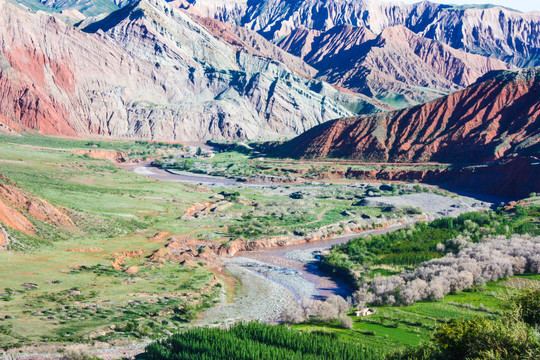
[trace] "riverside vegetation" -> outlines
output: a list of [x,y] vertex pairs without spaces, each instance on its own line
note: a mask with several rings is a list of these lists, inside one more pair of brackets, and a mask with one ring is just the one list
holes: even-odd
[[[221,244],[238,237],[249,241],[276,235],[299,237],[312,232],[339,233],[350,227],[369,227],[399,219],[401,210],[355,205],[365,195],[393,194],[386,188],[328,184],[324,186],[302,185],[269,186],[264,188],[235,185],[226,188],[158,181],[136,175],[111,163],[111,159],[121,161],[141,160],[158,157],[164,159],[184,151],[184,146],[153,142],[62,139],[31,134],[17,136],[0,135],[0,186],[26,199],[12,207],[29,222],[28,228],[13,229],[15,222],[1,225],[9,235],[9,240],[0,251],[0,263],[10,265],[2,267],[0,294],[0,344],[3,349],[31,344],[106,341],[125,338],[156,337],[177,331],[217,299],[226,290],[232,299],[236,290],[231,281],[214,274],[203,252],[186,266],[173,259],[149,258],[157,251],[167,246],[172,235],[195,240],[210,240]],[[57,211],[41,217],[26,205],[27,201]],[[188,212],[195,204],[220,204],[217,210]],[[422,191],[405,184],[394,193],[411,193]],[[67,223],[58,227],[51,214],[62,214]]]
[[[432,187],[410,184],[308,183],[255,186],[236,185],[218,186],[155,181],[136,175],[110,163],[111,158],[141,160],[145,158],[174,159],[184,148],[176,145],[132,141],[68,140],[34,135],[0,136],[1,185],[25,195],[32,201],[46,201],[72,220],[71,226],[55,226],[50,218],[37,219],[23,205],[16,208],[31,221],[34,230],[26,233],[2,223],[11,240],[0,254],[0,262],[11,265],[3,269],[0,296],[0,345],[5,349],[31,344],[81,342],[114,342],[122,339],[163,338],[175,333],[181,334],[148,349],[148,356],[167,356],[167,347],[207,338],[222,339],[243,348],[247,346],[258,354],[279,354],[289,359],[297,348],[271,340],[274,333],[302,344],[297,338],[331,344],[327,354],[346,354],[347,349],[358,349],[359,358],[380,358],[390,350],[429,341],[446,319],[453,318],[468,321],[476,316],[499,325],[506,310],[498,297],[508,291],[519,292],[504,282],[522,278],[536,284],[539,275],[524,273],[531,270],[528,257],[522,271],[505,272],[499,277],[484,277],[483,281],[473,281],[472,287],[455,288],[438,299],[420,299],[410,302],[393,290],[389,290],[401,306],[390,306],[391,298],[385,295],[379,300],[370,297],[376,295],[366,282],[413,272],[424,261],[445,259],[475,246],[483,246],[487,239],[502,241],[498,236],[524,243],[534,241],[522,234],[538,234],[538,208],[530,205],[510,211],[476,213],[414,225],[390,234],[358,238],[332,250],[322,261],[325,265],[354,279],[360,289],[351,300],[335,297],[291,307],[292,328],[253,324],[227,330],[183,330],[205,308],[215,305],[225,292],[233,299],[236,290],[227,274],[216,273],[212,256],[200,247],[191,263],[155,255],[173,241],[167,239],[177,234],[187,239],[213,241],[224,245],[237,237],[249,242],[274,236],[298,238],[309,235],[339,234],[349,229],[361,229],[424,216],[421,209],[414,207],[369,205],[372,199],[426,194],[444,199],[454,195]],[[247,155],[229,151],[199,162],[244,161]],[[374,303],[378,313],[367,317],[356,317],[351,309]],[[314,353],[301,359],[319,359]],[[215,350],[207,342],[207,355]]]

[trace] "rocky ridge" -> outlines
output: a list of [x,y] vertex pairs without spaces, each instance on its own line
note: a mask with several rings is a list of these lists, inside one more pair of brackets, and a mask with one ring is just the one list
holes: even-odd
[[[352,114],[351,110],[368,103],[363,99],[349,93],[341,92],[326,84],[309,78],[309,67],[300,60],[285,54],[262,38],[251,39],[252,46],[244,46],[245,42],[235,45],[223,41],[191,17],[159,0],[135,2],[99,21],[91,23],[83,32],[45,14],[29,14],[1,0],[0,31],[2,67],[0,71],[0,87],[4,95],[0,101],[0,113],[9,127],[35,130],[48,135],[88,135],[169,140],[237,139],[285,136],[291,136],[330,119]],[[267,59],[268,52],[275,52],[298,73],[277,61]]]
[[[348,118],[325,123],[278,147],[275,153],[290,157],[315,158],[345,158],[366,161],[401,162],[420,162],[433,161],[459,165],[450,171],[420,171],[416,174],[357,174],[357,177],[396,180],[417,179],[427,181],[445,181],[470,187],[481,186],[500,193],[525,195],[532,191],[538,191],[540,186],[537,180],[540,161],[540,103],[537,98],[540,91],[540,67],[525,70],[507,71],[489,74],[467,89],[428,103],[398,111],[375,115]],[[483,181],[479,181],[480,173],[486,176]]]
[[385,28],[380,35],[376,35],[365,27],[353,27],[349,25],[340,25],[322,33],[314,30],[298,29],[278,43],[281,47],[293,54],[302,57],[305,61],[319,70],[318,78],[351,90],[386,101],[395,107],[399,107],[434,100],[442,95],[457,91],[473,83],[480,77],[490,71],[508,69],[509,66],[502,61],[468,53],[454,49],[447,45],[418,35],[401,25]]
[[269,39],[278,40],[289,35],[296,29],[306,29],[326,31],[337,25],[363,26],[378,35],[387,27],[402,25],[420,36],[442,42],[456,49],[477,54],[488,55],[518,66],[531,66],[540,65],[540,12],[522,13],[498,6],[464,7],[438,4],[424,1],[413,4],[375,0],[305,0],[301,1],[283,0],[236,1],[232,0],[198,0],[192,6],[204,15],[214,17],[223,21],[233,21],[258,32]]

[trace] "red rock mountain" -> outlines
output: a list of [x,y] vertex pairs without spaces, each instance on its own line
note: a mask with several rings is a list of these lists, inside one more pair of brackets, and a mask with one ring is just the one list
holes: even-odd
[[339,25],[325,32],[303,29],[297,29],[277,44],[289,52],[302,58],[308,63],[319,70],[318,78],[340,86],[386,102],[395,108],[399,108],[436,99],[443,95],[459,90],[473,83],[489,71],[509,69],[509,65],[499,60],[457,50],[443,43],[422,37],[403,26],[387,27],[377,36],[367,28],[347,25]]
[[[350,169],[345,176],[359,179],[396,180],[417,180],[430,183],[445,184],[504,196],[523,197],[540,189],[540,67],[526,70],[506,71],[489,74],[478,82],[464,90],[426,104],[388,113],[342,119],[328,122],[312,129],[294,139],[276,147],[272,152],[276,156],[319,159],[338,158],[383,162],[417,162],[419,167],[406,170],[388,168],[375,171]],[[449,168],[431,170],[421,167],[426,161],[452,164]]]
[[393,112],[342,119],[328,122],[312,129],[283,145],[287,153],[296,157],[313,158],[347,158],[365,160],[402,162],[403,161],[435,161],[449,163],[471,163],[486,162],[519,156],[538,155],[540,148],[540,67],[526,70],[498,72],[490,75],[464,90],[425,104]]

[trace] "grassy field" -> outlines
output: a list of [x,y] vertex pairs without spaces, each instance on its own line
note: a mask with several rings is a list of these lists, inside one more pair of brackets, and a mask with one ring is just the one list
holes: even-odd
[[[26,234],[3,225],[14,240],[7,251],[0,252],[1,273],[0,302],[0,348],[47,342],[88,341],[92,339],[111,340],[123,337],[157,336],[174,331],[196,316],[199,310],[211,305],[218,294],[222,292],[222,285],[213,281],[214,275],[204,262],[184,266],[174,261],[154,262],[147,258],[167,244],[166,239],[173,235],[224,242],[237,236],[248,240],[277,235],[306,234],[310,231],[367,215],[373,218],[393,215],[380,208],[360,208],[354,205],[367,191],[338,185],[321,186],[299,185],[274,186],[266,189],[239,186],[226,189],[151,180],[114,165],[110,160],[93,158],[85,153],[89,151],[120,151],[125,158],[142,159],[173,154],[183,148],[177,145],[136,141],[110,141],[54,138],[28,134],[20,136],[0,136],[0,174],[15,188],[53,204],[72,219],[75,226],[71,228],[58,228],[25,213],[36,229],[35,234]],[[205,212],[192,216],[184,216],[187,209],[195,203],[227,203],[226,211]],[[118,271],[111,264],[124,252],[139,252],[137,257],[125,258]],[[219,156],[241,162],[245,155],[232,153]],[[231,231],[228,225],[255,229],[252,233]],[[164,239],[152,239],[157,232],[169,233]],[[139,270],[129,275],[126,270],[135,267]],[[298,192],[302,193],[301,197],[290,195]]]
[[[195,316],[198,310],[211,305],[221,285],[210,286],[214,275],[207,267],[199,266],[186,267],[173,262],[151,263],[145,258],[165,245],[164,241],[150,240],[157,231],[180,235],[202,228],[177,219],[193,202],[207,200],[211,193],[197,191],[195,186],[156,182],[116,167],[111,162],[75,154],[70,151],[83,149],[118,150],[137,157],[155,154],[157,149],[170,147],[140,142],[106,142],[58,139],[32,135],[18,137],[0,137],[0,173],[11,181],[15,186],[64,209],[76,225],[75,229],[56,229],[45,222],[30,218],[38,230],[33,237],[8,228],[9,233],[22,245],[13,244],[11,251],[0,252],[1,273],[0,300],[1,329],[0,346],[5,347],[32,343],[78,341],[93,339],[107,339],[129,336],[157,335],[174,330]],[[139,271],[132,275],[111,267],[117,253],[141,251],[139,257],[127,259],[122,268],[138,267]]]
[[[409,306],[399,307],[381,306],[383,307],[372,307],[377,310],[377,314],[363,317],[357,317],[350,314],[354,321],[353,329],[341,329],[338,324],[318,324],[314,323],[294,325],[294,329],[312,331],[327,331],[337,334],[342,341],[358,343],[383,351],[392,350],[407,345],[415,345],[430,339],[437,326],[454,319],[471,318],[477,316],[484,316],[490,318],[500,317],[504,309],[504,301],[500,298],[506,293],[515,291],[513,288],[506,286],[507,278],[499,281],[487,284],[482,288],[446,296],[443,300],[435,302],[419,302]],[[533,280],[540,280],[540,275],[524,275],[518,277]]]

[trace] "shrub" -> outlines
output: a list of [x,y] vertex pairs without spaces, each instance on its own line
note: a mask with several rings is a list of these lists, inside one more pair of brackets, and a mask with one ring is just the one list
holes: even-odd
[[540,288],[535,289],[527,288],[522,291],[512,296],[508,299],[506,299],[509,308],[516,311],[522,320],[531,326],[536,327],[540,327]]
[[80,351],[69,351],[60,358],[63,360],[98,360],[100,359],[96,357]]
[[353,327],[353,321],[350,317],[346,316],[344,316],[339,319],[339,321],[340,327],[344,329],[352,329]]

